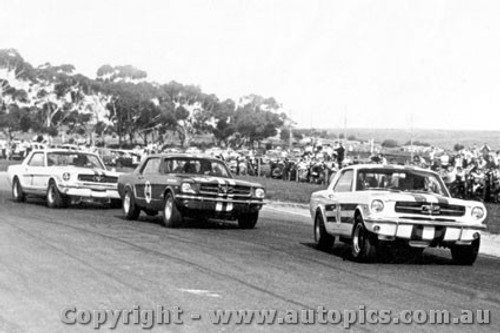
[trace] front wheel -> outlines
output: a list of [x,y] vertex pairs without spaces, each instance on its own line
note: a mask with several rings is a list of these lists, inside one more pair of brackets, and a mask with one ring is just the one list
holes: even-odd
[[255,226],[258,220],[259,213],[257,212],[253,212],[255,213],[250,213],[239,217],[238,220],[238,224],[240,229],[253,229]]
[[473,265],[477,258],[479,250],[480,244],[480,239],[476,239],[469,245],[453,245],[451,248],[451,252],[454,262],[460,265]]
[[27,199],[26,198],[21,185],[17,177],[15,178],[14,178],[12,186],[12,193],[13,199],[17,202],[23,202]]
[[182,225],[183,221],[183,217],[181,212],[178,209],[175,203],[173,195],[169,192],[165,195],[164,206],[162,213],[162,221],[164,226],[168,228],[176,228]]
[[324,222],[322,215],[318,213],[316,216],[314,224],[314,236],[317,248],[324,250],[326,249],[330,249],[334,244],[335,238],[328,234],[325,227]]
[[63,195],[58,189],[57,186],[54,181],[50,181],[48,189],[47,191],[46,198],[47,206],[50,208],[59,208],[67,206],[68,202],[68,198]]
[[126,219],[129,220],[135,220],[139,217],[140,211],[135,202],[135,198],[133,193],[131,189],[127,187],[122,203],[122,209]]
[[366,229],[361,218],[362,217],[357,216],[353,231],[352,242],[352,256],[356,261],[363,262],[368,262],[374,260],[376,256],[376,245],[374,236]]

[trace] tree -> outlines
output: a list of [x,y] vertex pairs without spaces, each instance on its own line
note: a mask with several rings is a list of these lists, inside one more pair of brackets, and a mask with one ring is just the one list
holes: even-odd
[[29,130],[31,126],[31,119],[27,108],[21,108],[15,104],[9,104],[11,105],[0,107],[0,128],[10,141],[14,138],[14,134],[20,131],[25,132]]
[[243,139],[253,145],[255,141],[259,144],[263,139],[277,135],[277,129],[282,126],[286,117],[285,113],[278,113],[280,106],[273,98],[265,98],[255,95],[250,95],[240,99],[240,105],[235,113],[235,126],[237,131]]
[[131,65],[115,66],[114,67],[108,64],[101,66],[97,71],[97,79],[103,81],[108,81],[115,82],[119,81],[132,82],[136,82],[143,79],[147,78],[147,72],[139,69]]
[[381,145],[386,148],[393,148],[398,147],[398,142],[395,140],[391,139],[387,139],[383,141]]
[[407,145],[412,145],[417,146],[430,147],[430,144],[428,143],[415,140],[416,141],[408,141],[404,144]]
[[235,115],[235,105],[234,101],[230,99],[226,99],[225,101],[217,103],[210,113],[212,119],[208,122],[211,126],[211,131],[214,136],[216,140],[218,145],[222,143],[227,146],[228,140],[235,132],[236,128],[234,123]]
[[455,144],[453,149],[455,150],[453,151],[457,151],[457,152],[464,149],[465,147],[464,145],[458,143],[456,144]]

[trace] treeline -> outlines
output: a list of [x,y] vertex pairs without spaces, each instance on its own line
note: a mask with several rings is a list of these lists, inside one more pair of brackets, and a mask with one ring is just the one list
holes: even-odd
[[186,85],[173,81],[164,84],[148,81],[146,72],[130,65],[121,66],[103,65],[97,70],[95,79],[75,73],[75,68],[72,64],[54,65],[48,63],[35,67],[26,62],[16,49],[1,49],[0,54],[0,130],[12,139],[16,133],[30,131],[55,137],[63,130],[68,134],[84,135],[92,141],[103,140],[105,135],[117,136],[120,143],[132,144],[140,140],[144,143],[155,142],[163,143],[169,134],[175,133],[183,146],[188,145],[194,134],[211,134],[217,144],[230,144],[237,145],[258,143],[262,140],[276,135],[278,130],[287,121],[285,113],[281,112],[281,105],[272,97],[266,98],[253,94],[241,98],[237,101],[230,99],[220,100],[216,95],[203,92],[197,85]]

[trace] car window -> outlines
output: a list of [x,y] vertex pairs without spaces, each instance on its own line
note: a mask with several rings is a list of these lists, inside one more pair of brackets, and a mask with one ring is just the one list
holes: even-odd
[[36,167],[42,167],[45,165],[44,160],[44,154],[42,153],[35,153],[31,158],[28,164],[29,166]]
[[341,175],[338,180],[333,189],[333,191],[338,192],[347,192],[351,191],[352,187],[353,175],[353,170],[345,170]]
[[149,158],[142,170],[142,174],[145,175],[152,175],[159,174],[160,162],[161,162],[160,158]]
[[48,162],[48,166],[74,166],[83,168],[100,169],[106,169],[97,155],[90,154],[73,151],[68,151],[66,152],[54,152],[48,153],[47,158]]
[[189,158],[169,158],[165,159],[164,166],[164,173],[171,173],[194,174],[210,176],[223,177],[229,178],[231,177],[226,167],[222,162],[214,160],[206,159],[201,159],[197,158],[193,159]]

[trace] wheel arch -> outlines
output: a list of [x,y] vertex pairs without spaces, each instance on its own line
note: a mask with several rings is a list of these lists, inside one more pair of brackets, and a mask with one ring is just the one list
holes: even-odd
[[323,206],[319,205],[316,208],[314,215],[314,222],[318,215],[321,215],[322,218],[324,223],[326,223],[326,221],[325,208]]
[[169,192],[173,197],[175,201],[175,191],[173,187],[171,186],[166,186],[162,193],[164,201],[166,197]]

